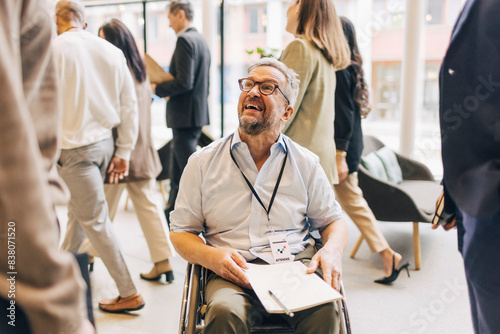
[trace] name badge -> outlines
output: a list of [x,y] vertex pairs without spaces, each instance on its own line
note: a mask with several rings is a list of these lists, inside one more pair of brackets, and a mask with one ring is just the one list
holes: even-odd
[[269,238],[274,264],[280,263],[291,262],[294,260],[290,252],[289,245],[285,234],[272,234]]

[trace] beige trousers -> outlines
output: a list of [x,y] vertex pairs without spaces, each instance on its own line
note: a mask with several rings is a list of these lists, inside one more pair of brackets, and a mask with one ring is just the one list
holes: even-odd
[[358,187],[358,172],[350,173],[341,183],[334,185],[334,188],[337,199],[342,208],[353,221],[360,231],[363,237],[367,242],[372,253],[378,253],[390,247],[389,246],[378,225],[374,215],[363,196],[362,190]]
[[[152,262],[156,263],[167,259],[172,256],[172,249],[166,231],[167,224],[165,215],[156,195],[155,179],[138,181],[118,184],[104,184],[106,200],[109,208],[109,218],[113,221],[116,214],[119,202],[124,189],[126,189],[133,203],[135,211],[148,245]],[[88,244],[87,251],[90,255],[98,255],[94,250],[92,246]]]
[[106,198],[108,203],[110,219],[113,220],[115,215],[122,192],[126,188],[134,207],[137,217],[142,229],[149,248],[152,262],[156,263],[167,259],[172,256],[172,250],[166,232],[166,228],[167,224],[164,212],[157,198],[155,186],[156,184],[154,179],[149,180],[129,182],[125,184],[112,185],[106,184],[105,189]]

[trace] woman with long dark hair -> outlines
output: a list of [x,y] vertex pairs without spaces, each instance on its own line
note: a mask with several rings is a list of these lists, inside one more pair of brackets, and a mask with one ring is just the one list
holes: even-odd
[[151,139],[151,119],[150,112],[152,93],[149,80],[147,76],[143,59],[140,55],[134,39],[128,28],[119,19],[113,19],[99,28],[99,36],[105,39],[123,51],[134,81],[138,101],[139,119],[139,132],[136,145],[131,155],[130,162],[129,174],[124,183],[105,185],[106,200],[108,204],[110,220],[114,218],[122,192],[126,188],[132,202],[149,248],[154,267],[149,273],[141,273],[141,278],[148,280],[158,280],[164,274],[168,283],[173,280],[173,274],[169,259],[172,254],[171,248],[165,230],[167,224],[163,210],[158,202],[156,192],[156,177],[161,170],[161,165],[157,151],[153,147]]
[[390,283],[397,279],[400,269],[408,267],[408,263],[396,269],[403,256],[392,250],[383,235],[370,208],[364,198],[361,190],[358,185],[358,169],[363,148],[363,137],[361,125],[361,119],[367,116],[370,110],[368,88],[364,78],[362,66],[362,58],[358,48],[354,27],[351,21],[341,16],[342,27],[351,51],[351,65],[343,70],[336,72],[337,85],[335,93],[335,119],[334,123],[337,154],[337,167],[340,183],[334,186],[338,201],[343,209],[357,226],[373,253],[379,253],[384,265],[385,277],[374,282],[385,284]]
[[334,100],[331,95],[336,85],[335,71],[347,67],[350,63],[348,46],[338,17],[333,2],[329,0],[292,0],[287,11],[287,20],[286,31],[297,37],[289,43],[281,55],[280,60],[299,75],[300,83],[299,94],[293,107],[295,112],[285,125],[283,132],[297,143],[307,148],[319,156],[321,164],[331,184],[338,183],[336,165],[334,135]]

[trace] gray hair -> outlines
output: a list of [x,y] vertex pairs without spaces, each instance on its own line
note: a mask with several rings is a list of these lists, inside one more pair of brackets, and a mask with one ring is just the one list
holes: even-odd
[[287,81],[287,86],[285,89],[287,95],[290,100],[289,102],[292,107],[294,106],[299,90],[299,81],[297,73],[293,69],[289,68],[283,63],[279,61],[274,58],[269,57],[265,57],[255,62],[248,67],[247,73],[249,73],[258,67],[265,66],[273,67],[277,69],[284,74]]
[[62,20],[67,22],[74,21],[79,23],[83,26],[86,22],[85,13],[85,8],[81,0],[60,0],[56,5],[55,12],[56,16],[59,16]]
[[187,0],[172,0],[168,6],[170,14],[171,13],[176,15],[179,10],[183,10],[188,21],[192,22],[194,17],[194,12],[192,4]]

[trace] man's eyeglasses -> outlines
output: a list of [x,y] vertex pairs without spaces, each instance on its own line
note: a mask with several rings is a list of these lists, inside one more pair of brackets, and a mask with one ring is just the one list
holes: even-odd
[[287,101],[288,105],[290,104],[290,100],[289,99],[282,89],[276,84],[270,81],[258,82],[253,81],[252,79],[247,78],[243,78],[238,80],[239,85],[241,90],[245,92],[247,92],[251,91],[256,84],[259,84],[259,92],[263,95],[269,95],[273,94],[276,88],[281,92]]

